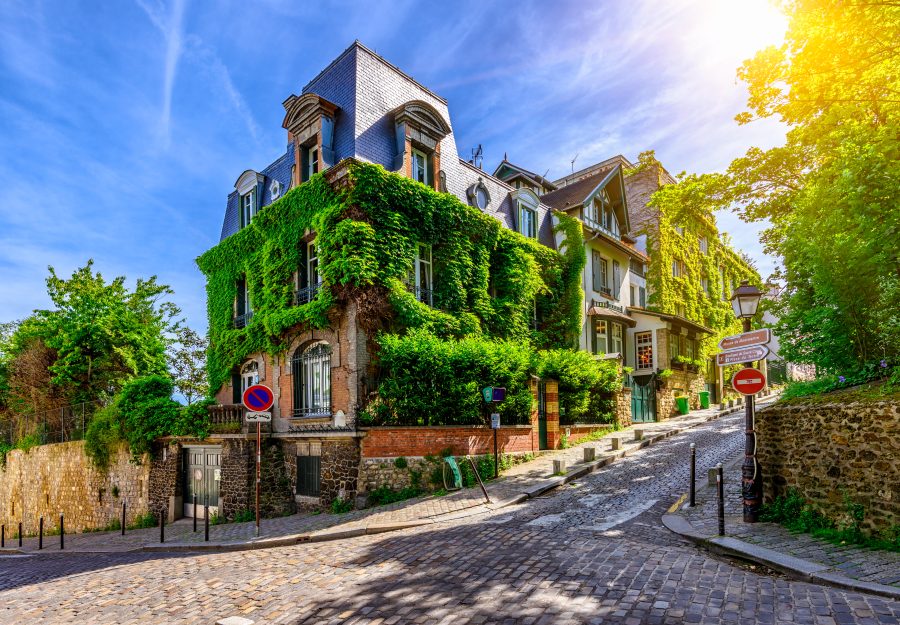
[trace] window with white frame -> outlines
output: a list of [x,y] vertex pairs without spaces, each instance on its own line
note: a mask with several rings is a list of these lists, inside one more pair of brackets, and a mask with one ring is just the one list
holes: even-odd
[[708,276],[704,273],[701,277],[701,288],[705,294],[703,295],[707,295],[709,290],[709,283]]
[[592,250],[592,284],[594,292],[610,294],[608,271],[608,263],[607,259],[603,258],[597,250]]
[[611,353],[623,354],[623,325],[616,323],[610,323],[611,328],[610,349]]
[[412,179],[426,185],[430,185],[430,158],[423,152],[414,148],[411,152],[411,175]]
[[653,367],[653,357],[652,332],[640,332],[635,334],[636,356],[636,370],[652,371]]
[[242,394],[250,387],[259,383],[258,363],[255,361],[251,361],[244,365],[241,370],[241,392]]
[[622,278],[621,273],[621,267],[619,261],[613,259],[612,268],[612,295],[618,300],[620,297],[620,291]]
[[700,236],[698,240],[699,246],[700,251],[704,254],[708,253],[708,242],[706,236]]
[[593,337],[592,353],[597,354],[605,354],[608,350],[608,321],[595,316],[593,319],[592,331]]
[[303,148],[303,176],[302,181],[308,181],[314,175],[319,172],[319,152],[317,143]]
[[319,275],[318,268],[319,260],[317,254],[317,250],[315,242],[308,242],[307,255],[307,282],[310,288],[317,288],[321,283],[321,276]]
[[433,305],[432,256],[432,249],[430,245],[422,243],[416,244],[416,254],[407,280],[408,286],[413,292],[417,300],[430,306]]
[[241,213],[241,228],[248,226],[257,213],[258,212],[257,205],[256,190],[254,189],[245,194],[240,197]]
[[646,308],[646,288],[642,286],[639,289],[639,306],[642,308]]
[[683,276],[684,271],[683,270],[683,262],[676,260],[672,260],[672,277],[679,277]]
[[521,202],[518,203],[519,209],[519,232],[525,236],[531,238],[537,238],[537,211]]
[[294,402],[293,417],[331,417],[331,348],[327,343],[319,342],[296,350],[292,359],[293,393]]

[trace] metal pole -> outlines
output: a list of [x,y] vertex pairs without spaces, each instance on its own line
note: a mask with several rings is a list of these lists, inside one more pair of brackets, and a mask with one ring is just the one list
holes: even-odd
[[204,539],[207,543],[209,540],[209,511],[208,498],[204,507]]
[[43,529],[44,521],[43,517],[40,517],[39,522],[39,550],[42,550],[43,546]]
[[495,462],[494,471],[494,477],[495,479],[499,477],[499,464],[498,441],[498,432],[497,428],[494,428],[494,458]]
[[[742,467],[743,520],[747,523],[757,523],[762,500],[762,486],[761,469],[756,457],[755,412],[755,405],[754,396],[747,395],[745,405],[745,455]],[[748,333],[751,329],[751,321],[748,317],[743,322],[743,330]],[[744,368],[752,367],[752,363],[745,363]]]
[[123,498],[122,505],[121,530],[121,535],[124,536],[126,529],[126,502]]
[[261,470],[261,423],[257,421],[257,444],[256,467],[256,519],[255,534],[258,538],[260,534],[260,492]]
[[472,468],[475,475],[482,490],[487,503],[491,503],[491,501],[474,462],[470,456],[467,456],[467,460],[468,460]]
[[65,534],[64,525],[64,515],[60,513],[60,549],[63,550],[64,548],[64,538]]
[[718,533],[721,537],[725,535],[724,501],[723,467],[720,462],[717,466],[717,495],[718,528]]
[[5,525],[0,525],[0,548],[5,548]]
[[193,532],[197,532],[197,496],[195,492],[193,495]]
[[23,543],[22,528],[22,522],[18,522],[18,547],[22,547]]
[[696,503],[696,496],[695,498],[696,490],[696,451],[695,444],[691,442],[690,447],[691,458],[690,465],[690,507],[695,507]]
[[160,510],[159,522],[160,534],[160,543],[165,543],[164,524],[165,508]]

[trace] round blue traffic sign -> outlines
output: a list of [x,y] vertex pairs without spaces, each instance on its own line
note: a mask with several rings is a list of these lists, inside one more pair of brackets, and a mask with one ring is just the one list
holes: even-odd
[[242,398],[243,404],[249,411],[260,412],[266,411],[271,408],[274,402],[274,395],[272,390],[266,386],[257,384],[249,387],[244,391]]

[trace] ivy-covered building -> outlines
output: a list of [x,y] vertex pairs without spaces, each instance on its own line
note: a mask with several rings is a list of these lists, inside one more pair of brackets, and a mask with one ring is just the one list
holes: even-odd
[[[234,424],[234,433],[205,440],[203,454],[186,448],[184,457],[239,462],[247,436],[241,433],[241,392],[259,382],[275,393],[270,443],[277,443],[284,467],[282,478],[275,477],[298,503],[355,495],[359,454],[357,419],[381,381],[372,360],[372,341],[377,333],[419,327],[449,338],[474,335],[521,340],[535,345],[556,346],[574,341],[581,298],[578,278],[583,260],[577,222],[556,216],[533,188],[507,183],[459,157],[446,101],[356,41],[296,94],[283,101],[286,151],[269,165],[240,173],[227,199],[220,243],[197,259],[207,279],[210,347],[207,367],[218,405],[210,407],[213,424],[221,433]],[[215,488],[227,515],[239,510],[241,493],[241,487],[186,481],[184,497],[188,502],[191,488]],[[566,251],[560,230],[575,234],[576,244]],[[216,475],[236,474],[241,485],[242,468]]]

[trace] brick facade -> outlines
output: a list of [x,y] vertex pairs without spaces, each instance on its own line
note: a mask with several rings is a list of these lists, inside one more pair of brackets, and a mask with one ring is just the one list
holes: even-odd
[[[458,456],[493,453],[493,430],[488,426],[432,426],[430,427],[387,427],[369,428],[365,430],[366,436],[362,441],[361,454],[363,458],[390,458],[435,455],[446,449],[450,449],[452,454]],[[499,449],[504,453],[538,451],[532,425],[501,427],[498,432]]]

